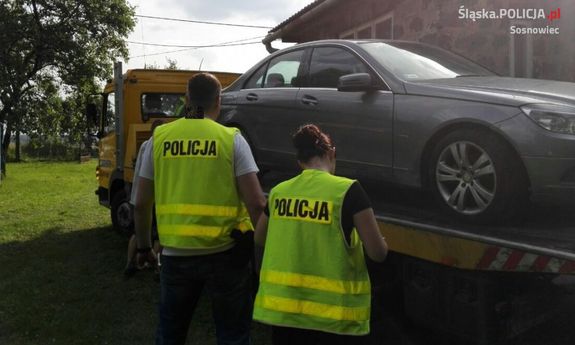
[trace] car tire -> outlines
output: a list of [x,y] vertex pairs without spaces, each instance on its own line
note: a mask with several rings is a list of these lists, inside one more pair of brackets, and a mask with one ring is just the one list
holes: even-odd
[[527,206],[528,200],[528,182],[524,168],[519,158],[504,140],[495,134],[487,130],[470,128],[466,128],[450,132],[438,141],[432,152],[428,172],[429,179],[434,196],[442,209],[451,216],[468,223],[483,224],[505,223],[519,221]]
[[133,233],[134,225],[133,210],[132,206],[129,202],[126,192],[123,190],[119,190],[113,197],[111,204],[111,218],[114,230],[121,234],[125,236],[129,236]]

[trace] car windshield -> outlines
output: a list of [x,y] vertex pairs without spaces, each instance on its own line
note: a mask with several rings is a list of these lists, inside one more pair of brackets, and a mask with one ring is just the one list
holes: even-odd
[[477,64],[460,56],[439,48],[421,44],[408,42],[365,42],[360,45],[377,60],[380,64],[399,78],[408,81],[417,81],[435,79],[476,76],[492,76],[496,74]]

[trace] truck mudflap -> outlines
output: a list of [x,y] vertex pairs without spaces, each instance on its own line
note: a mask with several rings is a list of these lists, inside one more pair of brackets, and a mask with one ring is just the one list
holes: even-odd
[[391,249],[396,252],[446,266],[468,270],[514,272],[527,272],[561,274],[575,274],[575,253],[565,250],[546,246],[529,244],[522,241],[512,241],[499,237],[477,234],[472,232],[457,230],[444,226],[437,226],[381,215],[377,216],[380,229]]

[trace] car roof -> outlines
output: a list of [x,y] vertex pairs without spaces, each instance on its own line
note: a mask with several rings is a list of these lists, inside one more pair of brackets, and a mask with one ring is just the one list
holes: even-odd
[[[428,46],[428,44],[420,42],[404,40],[377,39],[356,39],[352,40],[346,39],[327,39],[323,40],[318,40],[301,43],[295,45],[289,48],[312,46],[322,44],[336,44],[352,46],[359,45],[363,43],[374,42],[379,42],[392,44],[395,43],[404,43],[420,45],[424,46]],[[288,48],[284,48],[283,50],[288,49]]]

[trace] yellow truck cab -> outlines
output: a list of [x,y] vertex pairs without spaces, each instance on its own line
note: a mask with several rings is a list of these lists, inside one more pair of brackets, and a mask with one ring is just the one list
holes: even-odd
[[[118,231],[128,233],[133,225],[133,216],[129,201],[137,154],[141,144],[151,136],[151,125],[156,119],[166,123],[185,114],[185,93],[188,80],[199,71],[143,69],[129,70],[123,75],[121,61],[114,64],[114,79],[105,86],[100,107],[92,104],[88,109],[88,116],[98,124],[99,150],[99,158],[96,174],[99,185],[96,191],[100,204],[110,208],[113,226]],[[234,73],[209,72],[216,76],[224,88],[240,76]]]

